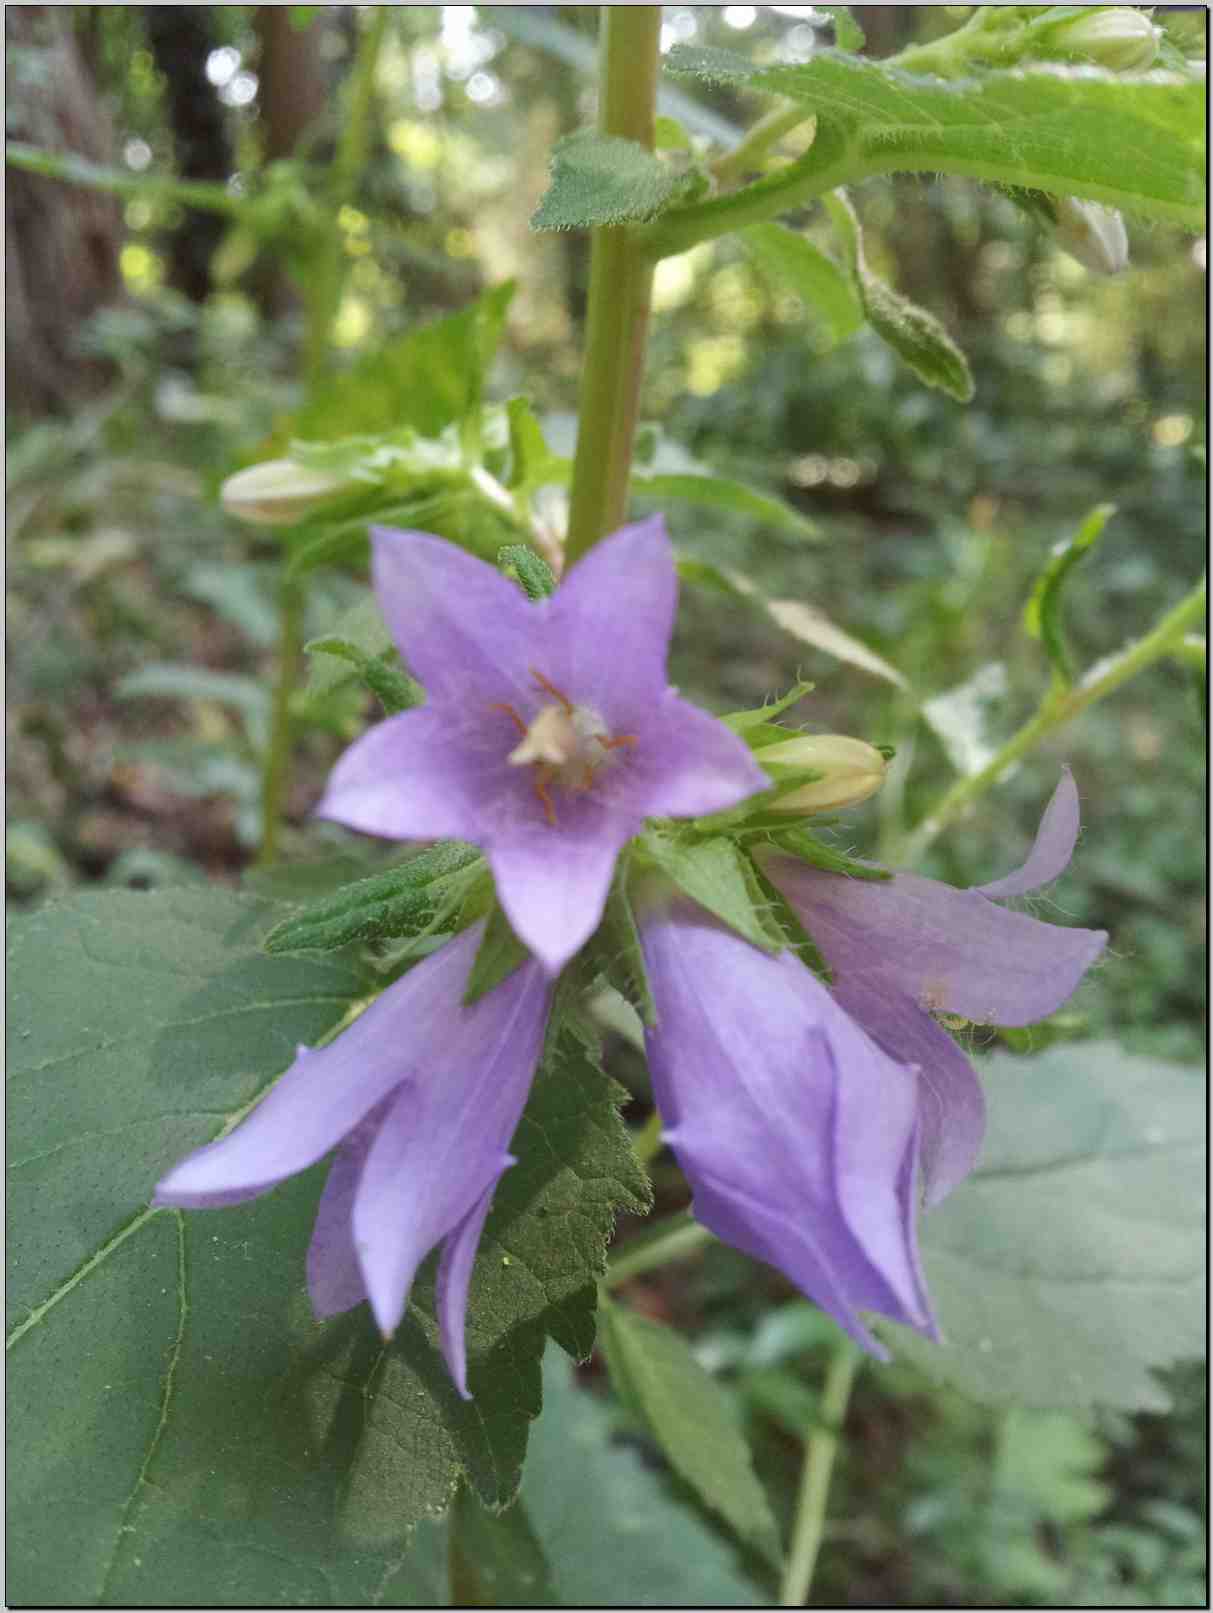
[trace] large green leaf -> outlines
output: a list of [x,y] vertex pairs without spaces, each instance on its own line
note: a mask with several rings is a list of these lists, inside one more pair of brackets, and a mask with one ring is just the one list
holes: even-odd
[[928,1281],[947,1343],[942,1349],[898,1329],[895,1348],[979,1399],[1046,1409],[1103,1404],[1128,1408],[1165,1408],[1168,1399],[1150,1369],[1204,1350],[1204,1083],[1199,1071],[1127,1054],[1108,1042],[1061,1045],[1032,1059],[997,1054],[982,1064],[991,1113],[988,1136],[979,1170],[924,1220],[923,1241]]
[[[829,187],[876,174],[903,171],[955,173],[994,183],[1067,194],[1200,227],[1205,213],[1204,84],[1164,71],[1129,77],[1089,68],[1040,67],[990,72],[960,82],[909,74],[883,63],[827,48],[802,65],[760,67],[730,52],[676,45],[665,60],[671,72],[790,98],[809,106],[819,121],[814,145],[797,165],[797,175],[809,183],[819,174]],[[781,183],[778,174],[760,184]]]
[[677,1331],[638,1315],[612,1302],[603,1307],[603,1340],[613,1382],[625,1402],[643,1419],[672,1468],[745,1540],[778,1559],[778,1532],[764,1492],[755,1475],[748,1446],[728,1395],[698,1361],[686,1340]]
[[845,271],[801,234],[777,223],[760,223],[741,231],[739,238],[746,251],[761,270],[778,283],[788,286],[805,305],[824,319],[834,343],[841,343],[857,332],[864,324],[864,310],[853,286]]
[[460,1401],[441,1362],[432,1315],[432,1261],[419,1278],[406,1318],[386,1347],[362,1307],[325,1325],[313,1321],[304,1285],[304,1259],[323,1170],[314,1170],[246,1207],[192,1214],[146,1209],[151,1184],[178,1155],[230,1125],[303,1042],[329,1031],[366,986],[345,961],[265,959],[257,948],[271,910],[233,892],[194,888],[151,895],[96,893],[18,922],[9,959],[14,1066],[11,1073],[9,1445],[20,1480],[10,1514],[10,1598],[27,1603],[293,1606],[428,1601],[409,1581],[407,1536],[414,1521],[442,1510],[462,1478],[487,1505],[505,1506],[516,1491],[530,1421],[540,1409],[539,1359],[547,1332],[579,1356],[593,1347],[595,1287],[616,1208],[643,1209],[648,1188],[613,1109],[617,1093],[579,1042],[564,1033],[539,1074],[511,1149],[519,1160],[498,1189],[473,1278],[467,1333],[473,1402]]

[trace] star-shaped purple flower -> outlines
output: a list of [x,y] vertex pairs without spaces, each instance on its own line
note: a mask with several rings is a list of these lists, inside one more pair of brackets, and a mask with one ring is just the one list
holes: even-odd
[[490,863],[502,906],[516,934],[552,974],[558,971],[590,936],[600,920],[618,852],[650,816],[696,816],[728,808],[770,784],[746,746],[722,724],[680,698],[666,682],[665,663],[678,595],[674,557],[661,518],[628,526],[601,542],[575,567],[550,599],[535,604],[490,565],[429,534],[373,528],[373,581],[381,609],[407,665],[428,691],[425,707],[389,718],[353,744],[336,766],[317,812],[356,830],[395,839],[460,838],[482,846]]
[[538,963],[529,960],[469,1008],[461,1000],[484,926],[480,923],[463,932],[383,992],[330,1046],[299,1050],[295,1062],[236,1130],[180,1160],[157,1185],[154,1204],[184,1208],[221,1208],[254,1199],[336,1149],[308,1250],[308,1281],[314,1312],[323,1319],[368,1299],[381,1330],[389,1337],[399,1324],[418,1266],[432,1248],[443,1245],[437,1281],[437,1314],[443,1353],[459,1393],[467,1397],[464,1321],[472,1265],[497,1182],[514,1160],[507,1150],[525,1104],[542,1045],[552,990]]

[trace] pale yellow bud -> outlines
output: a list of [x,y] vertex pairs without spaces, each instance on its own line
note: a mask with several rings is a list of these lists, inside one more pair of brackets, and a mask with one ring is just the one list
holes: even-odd
[[1129,260],[1128,239],[1120,212],[1071,197],[1057,198],[1056,241],[1062,248],[1086,267],[1096,273],[1115,274],[1126,268]]
[[303,518],[316,505],[357,485],[347,477],[305,467],[284,458],[261,462],[228,478],[221,487],[221,502],[228,513],[251,524],[275,526],[291,524]]
[[815,771],[823,775],[771,803],[766,809],[794,815],[809,815],[853,806],[873,796],[883,785],[887,769],[886,759],[875,747],[859,739],[838,735],[803,735],[760,748],[754,757],[776,783],[804,772]]
[[1115,71],[1143,71],[1151,66],[1158,52],[1159,31],[1144,12],[1130,7],[1112,7],[1077,19],[1051,35],[1053,48]]

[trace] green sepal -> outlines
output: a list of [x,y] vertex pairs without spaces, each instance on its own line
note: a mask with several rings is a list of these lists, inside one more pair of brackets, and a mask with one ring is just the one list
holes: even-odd
[[644,1025],[651,1026],[656,1023],[656,1010],[649,985],[638,925],[628,891],[628,882],[631,860],[626,852],[610,888],[601,924],[589,944],[590,963],[598,968],[607,981],[635,1010]]
[[1037,580],[1024,611],[1023,622],[1025,632],[1042,642],[1057,684],[1066,688],[1073,682],[1076,668],[1065,635],[1062,614],[1064,591],[1071,571],[1100,538],[1108,521],[1116,511],[1115,504],[1105,503],[1096,506],[1088,513],[1074,537],[1059,543],[1053,548],[1049,562]]
[[471,1006],[498,985],[530,958],[531,954],[514,933],[499,903],[495,901],[488,917],[482,939],[471,968],[462,1001],[464,1006]]
[[504,575],[519,586],[533,602],[552,596],[556,588],[556,578],[546,561],[526,545],[516,544],[502,547],[497,554],[497,565]]
[[640,854],[658,867],[680,890],[752,944],[767,952],[778,952],[785,943],[764,915],[765,899],[755,881],[750,864],[734,842],[721,836],[692,841],[668,837],[659,830],[651,829],[644,834],[639,845]]
[[393,648],[378,655],[371,655],[349,640],[334,635],[313,639],[304,645],[306,654],[324,654],[338,658],[354,665],[362,682],[378,697],[387,715],[394,715],[422,704],[425,697],[423,688],[405,672]]
[[767,924],[773,928],[778,928],[782,945],[793,951],[803,964],[825,984],[831,984],[832,974],[824,957],[804,927],[796,913],[775,885],[767,878],[758,864],[746,855],[745,860],[752,885],[762,902]]
[[415,937],[439,928],[445,917],[453,917],[482,870],[482,857],[474,847],[455,841],[446,841],[425,850],[399,866],[345,886],[332,895],[277,923],[264,938],[263,949],[271,954],[335,950],[354,943]]
[[811,682],[798,680],[786,694],[760,707],[731,713],[719,719],[735,733],[743,736],[752,748],[758,748],[754,736],[770,724],[773,736],[758,743],[774,742],[774,735],[783,738],[792,737],[789,731],[775,728],[771,721],[809,694],[816,686]]
[[765,837],[768,843],[813,866],[822,870],[868,881],[886,881],[893,877],[890,871],[857,860],[835,850],[800,826],[777,829]]

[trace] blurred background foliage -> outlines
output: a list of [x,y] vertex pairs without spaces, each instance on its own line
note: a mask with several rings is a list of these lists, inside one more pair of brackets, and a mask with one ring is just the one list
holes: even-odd
[[[206,877],[235,881],[253,854],[275,623],[276,542],[228,519],[215,496],[224,475],[261,456],[300,397],[301,281],[318,271],[315,170],[334,150],[341,83],[369,7],[19,6],[7,8],[8,137],[86,158],[128,182],[89,189],[9,170],[7,886],[11,902],[33,906],[87,880],[139,887]],[[924,388],[869,331],[836,348],[824,323],[726,240],[661,264],[645,411],[687,455],[785,497],[820,528],[816,543],[725,511],[669,510],[684,552],[747,574],[769,595],[812,602],[901,669],[903,690],[805,648],[732,600],[685,589],[673,664],[675,681],[715,710],[755,704],[805,674],[818,688],[799,713],[812,727],[898,746],[890,787],[844,826],[856,846],[889,850],[955,775],[950,750],[998,744],[1033,710],[1048,679],[1041,648],[1021,630],[1022,607],[1049,552],[1100,501],[1119,509],[1067,597],[1072,639],[1086,665],[1143,631],[1193,583],[1205,560],[1205,241],[1130,221],[1131,267],[1103,279],[1070,259],[1004,196],[948,179],[870,182],[856,196],[874,268],[942,320],[969,357],[978,386],[969,406]],[[1198,1605],[1204,1601],[1204,1377],[1196,1367],[1171,1374],[1174,1415],[1098,1419],[981,1411],[902,1367],[860,1378],[815,1597],[824,1603]],[[574,406],[588,258],[585,237],[528,233],[553,138],[592,117],[593,7],[397,7],[377,63],[371,156],[337,222],[346,274],[331,334],[350,361],[510,276],[519,278],[492,393],[525,392],[558,436]],[[1109,928],[1110,956],[1044,1036],[1105,1034],[1164,1058],[1199,1059],[1204,1019],[1204,739],[1191,670],[1163,662],[1051,740],[932,849],[926,870],[962,885],[1001,873],[1022,853],[1063,760],[1072,763],[1083,796],[1084,836],[1073,870],[1051,896],[1070,921]],[[717,1249],[632,1285],[631,1302],[690,1331],[702,1361],[734,1388],[768,1491],[787,1519],[829,1329],[771,1274]],[[317,855],[353,844],[306,817],[332,759],[373,710],[353,686],[327,695],[314,681],[295,698],[299,763],[290,804],[293,853]],[[667,7],[667,37],[803,60],[815,38],[806,7]],[[961,21],[968,7],[857,7],[873,55],[884,55]],[[331,568],[312,576],[306,633],[323,634],[360,595],[353,577]],[[1157,16],[1192,55],[1203,49],[1203,10],[1160,7]],[[754,108],[722,93],[706,112],[741,128]],[[820,212],[792,220],[833,250]],[[188,206],[173,176],[200,186]]]

